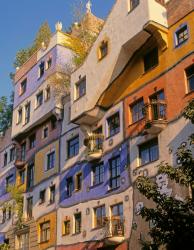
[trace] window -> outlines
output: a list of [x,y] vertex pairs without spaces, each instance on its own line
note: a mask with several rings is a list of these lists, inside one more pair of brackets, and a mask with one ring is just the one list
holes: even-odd
[[93,167],[93,185],[97,185],[102,183],[103,182],[104,172],[104,167],[103,163],[101,163]]
[[25,104],[25,124],[29,123],[30,119],[30,104],[29,102],[26,106]]
[[49,100],[50,98],[50,94],[51,94],[50,90],[50,86],[47,86],[46,90],[45,91],[45,101]]
[[22,121],[23,112],[22,114],[22,108],[19,108],[18,113],[17,120],[17,124],[20,124]]
[[75,189],[76,191],[80,191],[82,187],[82,173],[78,173],[77,175],[76,173],[75,180]]
[[39,204],[43,204],[45,202],[45,198],[46,190],[44,189],[45,190],[41,190],[39,194]]
[[20,184],[21,185],[25,183],[25,170],[23,170],[19,172],[19,176]]
[[194,89],[194,64],[193,64],[185,70],[188,84],[188,89],[189,91],[193,91]]
[[76,99],[77,99],[85,95],[86,93],[86,77],[85,77],[82,79],[77,83],[76,84]]
[[188,40],[189,36],[188,30],[188,26],[186,25],[184,25],[184,26],[178,29],[175,33],[175,45],[178,46],[182,44],[186,41]]
[[45,67],[45,63],[43,62],[41,62],[39,66],[39,78],[41,78],[44,74]]
[[43,137],[44,139],[48,137],[48,130],[49,132],[48,127],[45,127],[43,130]]
[[153,49],[147,53],[144,57],[144,71],[146,72],[154,67],[158,65],[158,48],[155,48]]
[[52,63],[52,58],[50,56],[49,59],[48,58],[46,68],[47,70],[51,67]]
[[55,185],[54,185],[50,187],[50,204],[53,204],[55,201]]
[[48,154],[47,155],[47,166],[46,170],[50,170],[50,169],[54,168],[55,164],[55,151],[52,152]]
[[27,197],[27,217],[28,219],[32,219],[33,212],[32,214],[33,208],[33,197],[29,197],[28,199]]
[[68,144],[68,158],[71,158],[79,154],[79,136],[74,137],[73,139],[69,140],[67,144]]
[[108,137],[112,136],[116,134],[120,131],[120,116],[118,111],[117,113],[113,115],[107,119],[108,129]]
[[[96,146],[95,145],[96,149],[102,149],[103,147],[103,137],[98,137],[100,138],[96,138],[95,142]],[[100,126],[100,127],[93,131],[93,133],[98,135],[102,135],[103,131],[102,130],[102,126]]]
[[6,219],[6,211],[5,207],[2,211],[2,223],[5,223]]
[[56,117],[53,117],[51,120],[51,128],[52,130],[56,129],[57,125],[57,121]]
[[36,146],[36,134],[34,134],[30,136],[29,139],[29,148],[32,149]]
[[12,207],[10,205],[8,208],[8,220],[10,220],[12,215]]
[[66,220],[65,222],[64,220],[63,231],[63,235],[69,235],[70,233],[70,220]]
[[43,91],[41,91],[41,92],[37,94],[36,99],[36,108],[40,107],[43,103]]
[[6,151],[4,154],[4,166],[8,165],[7,164],[8,159],[8,155]]
[[130,2],[130,10],[132,10],[138,6],[139,4],[139,0],[129,0]]
[[46,242],[50,240],[50,221],[46,222],[45,222],[41,224],[40,225],[40,242],[42,243]]
[[72,196],[73,190],[73,179],[74,178],[71,177],[67,178],[66,182],[67,186],[67,195],[68,197]]
[[27,187],[28,189],[33,187],[34,183],[34,164],[33,163],[29,165],[27,171]]
[[120,186],[120,156],[118,156],[110,160],[110,188],[112,189],[116,188]]
[[20,84],[20,95],[23,95],[26,91],[27,83],[27,79],[23,80]]
[[113,205],[111,208],[112,225],[112,235],[115,236],[119,236],[124,235],[124,226],[123,209],[123,204],[121,203],[119,204]]
[[77,234],[81,233],[81,213],[78,213],[74,215],[75,227],[75,234]]
[[17,238],[16,250],[29,250],[29,233],[23,233],[25,234],[18,235]]
[[140,165],[142,165],[152,162],[156,160],[158,160],[159,156],[158,139],[154,139],[154,140],[149,141],[139,146],[139,153],[140,161]]
[[144,117],[143,109],[144,107],[144,103],[143,98],[139,100],[138,101],[131,105],[131,111],[132,119],[132,123],[134,123],[140,120]]
[[151,111],[152,119],[155,120],[164,119],[166,116],[166,107],[165,103],[159,102],[165,100],[164,91],[162,90],[158,92],[157,92],[151,96],[150,96],[149,100],[150,98],[151,106]]
[[6,178],[6,189],[11,185],[13,184],[14,180],[14,175],[12,175],[14,174],[10,175],[7,177]]
[[99,60],[103,59],[108,53],[108,41],[102,41],[100,46],[99,49]]
[[21,144],[21,161],[25,161],[26,157],[26,142],[25,142]]
[[104,219],[106,215],[105,207],[104,205],[99,207],[98,207],[94,209],[94,226],[95,228],[100,227],[102,227],[104,224]]
[[15,148],[14,147],[10,149],[10,162],[14,161],[15,159]]

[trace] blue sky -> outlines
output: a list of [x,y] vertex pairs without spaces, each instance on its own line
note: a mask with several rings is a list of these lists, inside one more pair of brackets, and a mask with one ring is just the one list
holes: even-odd
[[[14,71],[13,67],[13,63],[16,53],[19,49],[28,47],[32,43],[39,28],[42,23],[47,20],[53,32],[56,21],[62,21],[64,28],[68,28],[72,22],[73,16],[72,6],[75,1],[73,0],[14,0],[1,0],[0,3],[0,87],[0,96],[6,95],[9,96],[12,89],[12,84],[9,78],[9,73]],[[111,9],[115,1],[116,0],[92,0],[92,11],[97,17],[105,18]]]

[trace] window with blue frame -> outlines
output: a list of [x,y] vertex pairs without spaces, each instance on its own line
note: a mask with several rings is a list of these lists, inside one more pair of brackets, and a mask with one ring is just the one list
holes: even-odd
[[12,183],[13,185],[14,179],[14,175],[12,174],[10,175],[6,178],[6,190]]
[[120,115],[118,111],[117,113],[116,113],[108,118],[107,120],[108,130],[108,137],[110,137],[120,132]]
[[53,168],[54,168],[55,164],[55,151],[52,152],[47,155],[47,169],[45,170],[49,170]]
[[188,40],[189,36],[188,28],[187,24],[185,24],[181,26],[175,33],[175,46],[177,47],[179,46]]
[[73,192],[73,188],[74,190],[73,185],[73,177],[70,177],[66,179],[66,185],[67,197],[71,197]]
[[109,160],[110,168],[110,187],[111,189],[118,188],[120,185],[120,169],[121,165],[120,160],[120,156],[118,156],[113,158]]
[[133,104],[132,103],[131,107],[132,123],[134,123],[142,119],[144,116],[143,110],[144,106],[144,101],[142,97],[141,99],[137,101]]
[[158,139],[156,138],[154,139],[149,141],[139,146],[139,151],[140,165],[144,165],[150,163],[159,159],[159,152]]
[[104,175],[104,166],[103,162],[102,162],[98,164],[94,166],[93,166],[92,170],[93,178],[93,186],[96,185],[103,183]]
[[71,139],[67,142],[68,150],[67,154],[68,158],[71,158],[79,154],[79,135],[77,136],[72,139]]
[[193,64],[185,70],[187,79],[188,87],[188,92],[193,91],[194,89],[194,64]]

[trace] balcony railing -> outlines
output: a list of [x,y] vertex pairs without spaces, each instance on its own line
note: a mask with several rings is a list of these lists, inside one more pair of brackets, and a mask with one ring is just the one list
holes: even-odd
[[100,158],[102,156],[103,148],[103,144],[104,136],[101,134],[91,134],[93,135],[89,135],[84,141],[84,144],[87,148],[87,153],[89,160],[94,160]]
[[15,166],[19,169],[23,168],[26,162],[26,154],[21,149],[17,149],[16,152],[16,157]]
[[167,106],[165,100],[152,100],[149,104],[145,105],[144,109],[146,121],[145,129],[150,133],[152,134],[156,134],[160,132],[166,125],[167,120],[166,115],[166,108]]
[[109,218],[105,218],[104,221],[104,227],[105,233],[104,232],[105,243],[106,241],[108,245],[112,244],[113,245],[120,244],[124,239],[124,219],[122,217],[118,216],[116,216]]

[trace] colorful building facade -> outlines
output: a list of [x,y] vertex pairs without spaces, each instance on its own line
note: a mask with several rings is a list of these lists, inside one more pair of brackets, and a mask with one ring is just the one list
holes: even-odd
[[[0,142],[0,181],[2,188],[0,194],[2,221],[0,225],[0,241],[8,242],[11,250],[47,249],[52,250],[114,250],[141,249],[140,240],[149,240],[148,231],[152,226],[152,222],[145,222],[139,214],[143,206],[153,206],[153,203],[147,200],[138,192],[135,183],[138,176],[147,176],[155,180],[161,193],[179,198],[190,195],[189,190],[181,188],[163,175],[159,175],[156,166],[164,161],[174,166],[178,165],[176,154],[177,149],[183,142],[188,148],[187,139],[194,129],[192,124],[182,117],[182,110],[194,96],[194,26],[193,19],[194,0],[189,0],[117,0],[105,22],[91,14],[90,0],[87,5],[87,12],[83,21],[88,24],[90,32],[98,35],[82,64],[77,69],[73,63],[74,53],[66,44],[73,39],[80,36],[79,25],[74,23],[71,35],[63,33],[60,22],[56,26],[56,31],[51,38],[48,47],[43,46],[15,73],[15,92],[12,131],[8,130]],[[12,183],[23,190],[23,207],[22,226],[17,228],[17,218],[11,219],[13,217],[8,205],[6,212],[3,206],[4,201],[13,202],[5,187]],[[72,66],[70,86],[66,85],[66,77],[69,73],[69,64]]]

